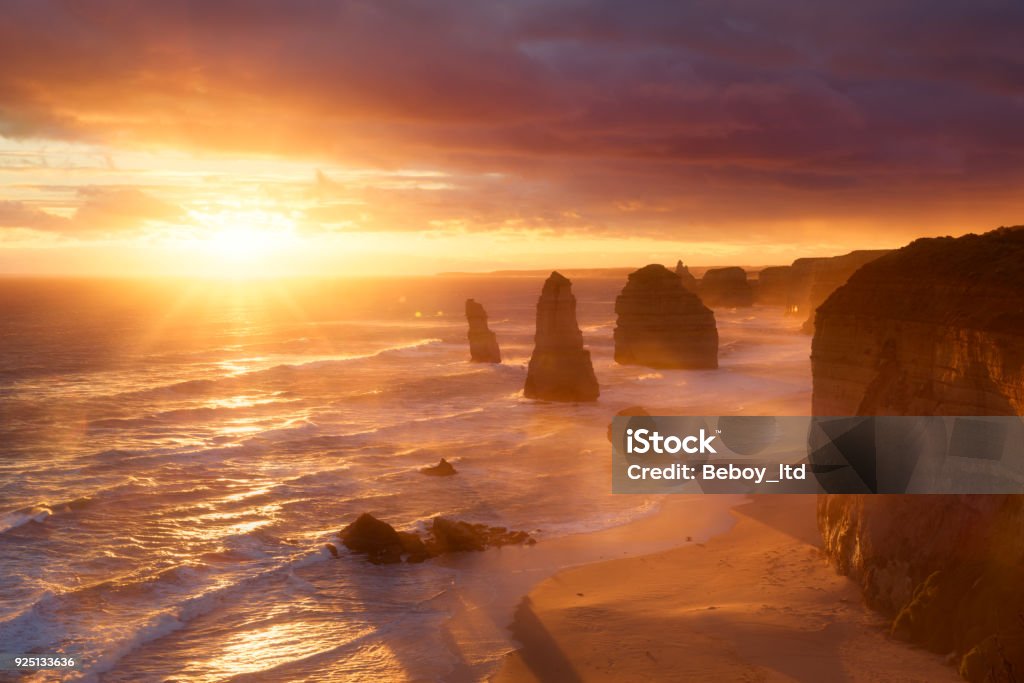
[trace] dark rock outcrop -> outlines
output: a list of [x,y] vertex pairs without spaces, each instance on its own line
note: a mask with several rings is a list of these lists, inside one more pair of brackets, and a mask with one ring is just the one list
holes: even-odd
[[428,476],[452,476],[457,474],[457,470],[444,458],[441,458],[437,465],[429,466],[421,468],[420,472]]
[[507,545],[532,545],[535,541],[524,531],[511,531],[503,527],[493,527],[482,524],[474,524],[442,517],[433,518],[430,537],[426,542],[428,551],[433,555],[455,552],[481,551],[491,547],[499,547]]
[[708,307],[717,308],[750,307],[753,303],[753,291],[747,279],[746,271],[739,267],[727,267],[723,268],[710,269],[705,273],[700,282],[700,298]]
[[577,402],[594,401],[599,397],[599,388],[588,351],[583,348],[583,341],[576,317],[576,299],[572,293],[570,281],[557,272],[553,272],[544,285],[537,305],[535,347],[529,363],[524,390],[524,397],[555,401]]
[[685,266],[681,259],[677,261],[674,272],[679,277],[683,287],[692,292],[697,293],[699,286],[698,280],[694,277],[687,266]]
[[403,555],[421,560],[426,558],[426,552],[422,542],[416,534],[398,532],[389,524],[378,519],[367,513],[363,513],[353,522],[344,528],[339,534],[343,544],[352,552],[365,554],[368,560],[376,564],[387,564],[401,562]]
[[616,362],[629,365],[639,365],[656,368],[717,368],[718,335],[713,312],[703,304],[698,296],[684,288],[678,276],[661,265],[652,264],[631,273],[615,304],[617,323],[614,333]]
[[500,351],[495,333],[488,328],[487,315],[483,306],[472,299],[467,299],[465,303],[465,312],[468,323],[468,337],[472,362],[501,363]]
[[368,513],[364,513],[340,532],[339,536],[346,547],[354,553],[364,554],[369,561],[376,564],[389,564],[401,562],[417,563],[446,553],[476,551],[507,545],[532,545],[536,542],[527,532],[509,530],[504,527],[495,527],[439,517],[433,519],[429,535],[425,539],[413,532],[398,532],[389,524],[378,519]]
[[918,240],[863,267],[819,308],[812,348],[812,368],[814,376],[813,410],[815,415],[1017,415],[1024,409],[1024,377],[1021,373],[1024,338],[1024,229],[1004,229],[982,235]]
[[[957,238],[922,239],[864,265],[818,309],[812,351],[814,415],[1024,415],[1024,226]],[[826,552],[839,569],[859,582],[870,605],[893,617],[892,634],[959,657],[961,674],[970,681],[1019,681],[1024,671],[1024,496],[1002,495],[827,495],[819,497],[818,518]]]

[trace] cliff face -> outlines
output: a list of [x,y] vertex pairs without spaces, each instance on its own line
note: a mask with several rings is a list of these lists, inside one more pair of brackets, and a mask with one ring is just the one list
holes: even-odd
[[698,281],[680,259],[677,262],[674,272],[679,278],[684,288],[691,292],[697,293],[698,289]]
[[713,308],[722,307],[745,307],[753,305],[753,291],[748,281],[745,270],[738,267],[728,267],[707,270],[700,283],[700,297],[705,304]]
[[487,321],[487,315],[483,306],[472,299],[468,299],[465,304],[465,312],[468,323],[468,337],[472,362],[479,362],[500,363],[501,359],[499,346],[494,332],[489,329]]
[[554,271],[544,284],[537,306],[535,347],[528,366],[528,373],[524,388],[524,397],[558,401],[596,401],[599,395],[599,388],[592,366],[589,352],[583,348],[583,341],[576,317],[576,300],[571,290],[571,281]]
[[[1024,226],[957,238],[922,239],[863,266],[818,309],[812,351],[814,415],[1024,415]],[[893,634],[958,657],[962,676],[973,681],[1021,680],[1024,671],[1024,497],[1004,495],[976,496],[939,496],[827,495],[819,497],[818,520],[827,553],[839,569],[861,583],[868,603],[893,617]]]
[[626,285],[616,300],[617,325],[614,332],[616,362],[621,364],[640,365],[656,368],[717,368],[718,335],[714,315],[696,295],[686,289],[678,276],[661,265],[651,264],[630,274]]
[[792,297],[801,311],[806,311],[808,316],[803,325],[802,330],[811,335],[814,331],[815,310],[823,303],[860,268],[889,252],[885,250],[861,250],[830,258],[809,260],[806,280],[798,282]]

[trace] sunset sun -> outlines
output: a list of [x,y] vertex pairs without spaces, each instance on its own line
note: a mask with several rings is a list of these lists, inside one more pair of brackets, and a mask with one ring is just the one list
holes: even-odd
[[228,270],[231,275],[258,275],[261,268],[268,265],[274,257],[300,243],[294,220],[281,212],[263,209],[232,208],[213,211],[191,211],[189,217],[196,227],[193,244],[201,258],[212,259],[214,267],[219,264]]

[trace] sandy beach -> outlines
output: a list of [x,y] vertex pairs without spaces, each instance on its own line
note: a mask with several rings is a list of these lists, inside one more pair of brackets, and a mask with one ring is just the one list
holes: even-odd
[[502,670],[492,679],[498,683],[545,681],[735,680],[745,681],[959,681],[956,671],[938,656],[889,638],[884,620],[864,607],[855,585],[828,566],[819,549],[812,496],[763,496],[734,508],[736,523],[729,531],[710,540],[644,556],[610,560],[563,571],[537,585],[518,606],[512,629],[523,648],[509,655]]

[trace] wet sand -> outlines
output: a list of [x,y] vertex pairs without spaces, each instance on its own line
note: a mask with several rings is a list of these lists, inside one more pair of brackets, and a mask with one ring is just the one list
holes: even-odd
[[959,677],[943,658],[887,637],[885,620],[864,607],[855,584],[836,574],[821,555],[814,516],[815,496],[762,496],[733,509],[737,522],[729,531],[705,541],[648,555],[595,563],[560,572],[536,586],[517,607],[512,629],[522,648],[508,656],[501,670],[491,679],[497,683],[599,681],[688,680],[759,681],[959,681]]

